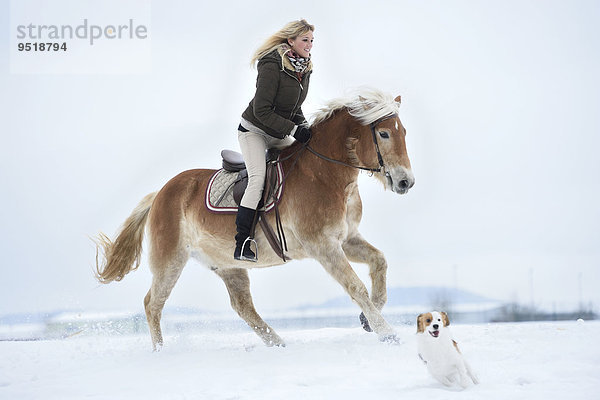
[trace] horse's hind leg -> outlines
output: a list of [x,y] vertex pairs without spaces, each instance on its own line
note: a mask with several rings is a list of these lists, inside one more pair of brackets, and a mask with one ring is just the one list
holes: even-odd
[[160,350],[163,344],[163,340],[160,322],[164,305],[177,281],[186,263],[189,256],[186,252],[182,251],[178,256],[164,263],[159,264],[151,259],[151,269],[153,273],[153,278],[151,287],[144,300],[145,311],[151,335],[153,347],[154,351]]
[[232,269],[219,269],[215,271],[223,280],[229,293],[232,307],[238,314],[254,331],[263,341],[268,346],[285,346],[284,342],[262,318],[258,314],[255,309],[250,292],[250,284],[247,270],[243,269],[234,268]]

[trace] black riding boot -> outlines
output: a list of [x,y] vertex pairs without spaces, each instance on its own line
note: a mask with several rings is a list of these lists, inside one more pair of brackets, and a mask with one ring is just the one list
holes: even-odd
[[236,242],[236,246],[234,254],[234,258],[238,260],[252,261],[256,263],[257,259],[256,254],[251,250],[250,245],[253,241],[248,240],[254,219],[256,210],[240,206],[237,213],[236,220],[237,233],[235,237]]

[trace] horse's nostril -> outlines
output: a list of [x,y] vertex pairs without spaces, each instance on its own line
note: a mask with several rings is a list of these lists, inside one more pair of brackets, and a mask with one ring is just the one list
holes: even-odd
[[409,188],[409,184],[408,180],[401,180],[399,183],[399,185],[401,189],[405,189]]

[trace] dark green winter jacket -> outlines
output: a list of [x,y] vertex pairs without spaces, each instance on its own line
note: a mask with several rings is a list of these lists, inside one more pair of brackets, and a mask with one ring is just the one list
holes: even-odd
[[312,71],[312,64],[309,65],[309,70],[303,76],[301,82],[297,77],[289,60],[282,50],[276,49],[259,60],[257,65],[258,73],[255,95],[242,115],[242,117],[270,135],[279,138],[283,138],[293,130],[294,126],[306,122],[301,106],[306,97],[309,85],[310,75]]

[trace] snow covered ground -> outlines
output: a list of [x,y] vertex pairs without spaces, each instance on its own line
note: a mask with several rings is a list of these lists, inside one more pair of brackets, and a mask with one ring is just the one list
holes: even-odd
[[376,336],[355,328],[335,328],[278,331],[288,344],[286,348],[266,348],[252,332],[215,331],[194,334],[166,335],[165,346],[160,353],[151,353],[149,335],[127,336],[90,335],[51,341],[0,342],[0,399],[7,399],[233,399],[460,399],[545,399],[600,399],[600,347],[597,342],[600,331],[600,320],[582,323],[568,322],[472,325],[452,325],[452,331],[465,355],[479,375],[482,384],[463,390],[446,388],[432,379],[416,355],[415,326],[397,326],[403,345],[378,343]]

